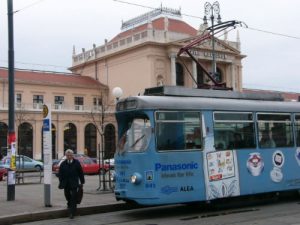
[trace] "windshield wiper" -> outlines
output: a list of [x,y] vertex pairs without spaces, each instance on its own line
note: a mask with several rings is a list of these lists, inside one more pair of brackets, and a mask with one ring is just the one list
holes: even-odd
[[141,137],[136,140],[130,148],[132,148],[141,140],[145,137],[145,135],[144,133]]

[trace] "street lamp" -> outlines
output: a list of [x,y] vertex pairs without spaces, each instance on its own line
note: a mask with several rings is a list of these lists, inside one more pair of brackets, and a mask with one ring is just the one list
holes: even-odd
[[122,98],[123,92],[123,90],[119,87],[115,87],[116,88],[113,88],[112,92],[113,96],[116,98],[117,102],[121,96]]
[[214,22],[221,23],[220,9],[219,2],[217,1],[212,4],[208,2],[205,3],[204,7],[205,11],[205,15],[203,19],[205,25],[209,24],[208,23],[208,21],[207,17],[209,17],[211,22],[212,30],[212,70],[212,76],[215,77],[216,75],[216,64],[215,49],[214,30]]

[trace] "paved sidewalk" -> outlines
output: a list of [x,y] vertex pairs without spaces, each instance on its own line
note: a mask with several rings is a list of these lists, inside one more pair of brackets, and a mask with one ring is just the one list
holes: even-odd
[[[15,197],[15,201],[6,201],[7,189],[7,182],[5,181],[0,182],[0,219],[6,217],[11,217],[15,215],[22,215],[38,213],[42,213],[49,212],[49,214],[54,211],[61,211],[66,209],[66,202],[64,197],[63,190],[58,189],[58,180],[53,174],[52,185],[52,207],[44,207],[44,184],[34,183],[38,181],[38,179],[34,180],[36,178],[27,178],[27,182],[25,179],[25,184],[16,185]],[[85,176],[86,180],[86,183],[84,187],[84,194],[82,202],[79,206],[79,208],[91,208],[94,206],[111,206],[119,203],[116,201],[112,192],[107,192],[105,193],[97,191],[99,184],[98,176]],[[122,205],[124,203],[118,202]]]

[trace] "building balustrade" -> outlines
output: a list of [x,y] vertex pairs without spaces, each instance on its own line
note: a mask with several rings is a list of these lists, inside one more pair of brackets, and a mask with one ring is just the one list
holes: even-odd
[[86,51],[86,50],[79,54],[73,55],[73,62],[72,66],[75,66],[85,62],[91,61],[98,58],[108,55],[127,48],[135,46],[148,41],[152,41],[158,43],[166,43],[172,40],[177,40],[180,38],[185,38],[188,36],[174,32],[168,31],[168,35],[166,35],[166,31],[162,30],[146,29],[148,30],[144,31],[130,35],[116,41],[109,42],[105,44]]

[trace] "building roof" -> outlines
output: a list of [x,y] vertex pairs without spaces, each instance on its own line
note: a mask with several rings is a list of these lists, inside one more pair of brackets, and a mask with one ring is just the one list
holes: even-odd
[[[45,71],[24,70],[16,69],[15,72],[15,82],[20,83],[26,83],[46,85],[67,86],[75,87],[90,88],[102,88],[107,89],[107,86],[92,78],[87,76],[82,76],[77,74],[69,73],[61,73]],[[8,72],[7,68],[2,67],[0,70],[0,80],[8,80]]]
[[[193,36],[197,35],[197,30],[185,22],[181,20],[170,18],[168,18],[168,31],[173,32],[187,34]],[[110,42],[113,42],[123,38],[130,35],[146,30],[148,25],[147,23],[141,25],[125,31],[120,33],[113,38]],[[159,17],[161,18],[154,19],[152,22],[152,26],[154,30],[164,30],[165,28],[165,17]]]
[[273,90],[267,90],[253,89],[249,89],[245,88],[244,87],[243,92],[250,93],[258,93],[256,94],[263,93],[261,94],[268,93],[277,93],[281,94],[281,95],[284,99],[286,101],[300,101],[300,93],[292,92],[277,91]]

